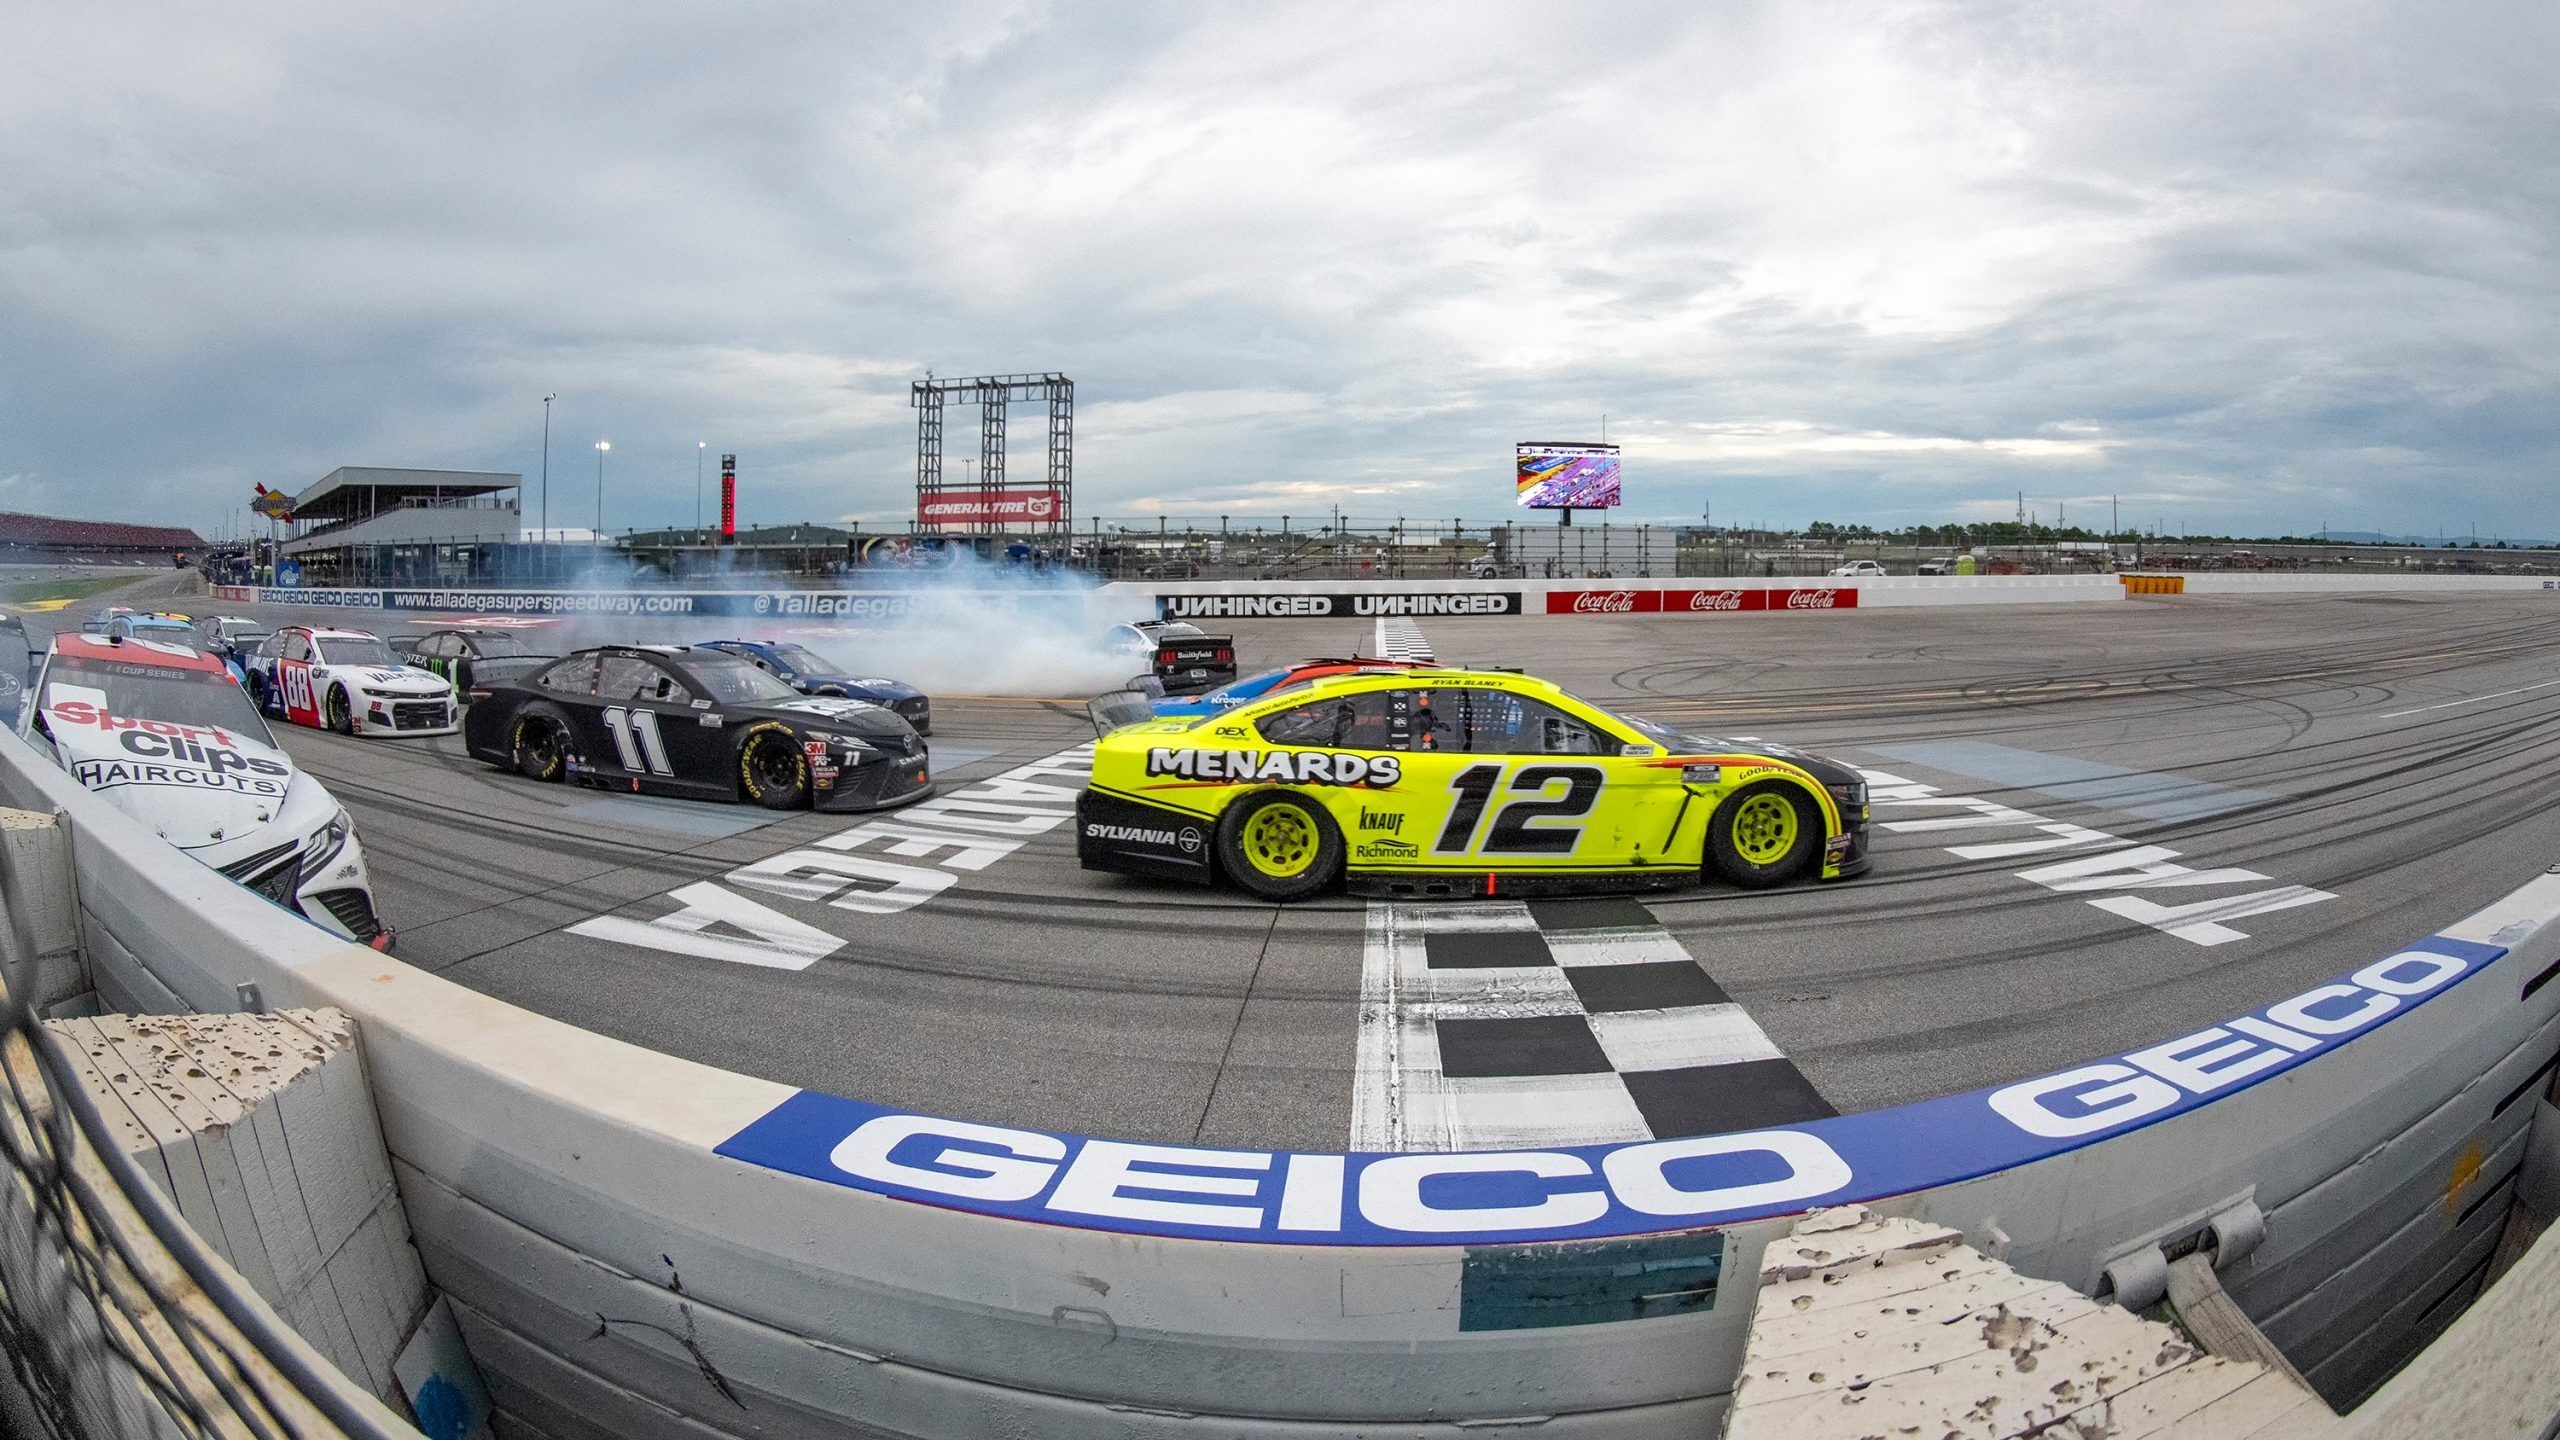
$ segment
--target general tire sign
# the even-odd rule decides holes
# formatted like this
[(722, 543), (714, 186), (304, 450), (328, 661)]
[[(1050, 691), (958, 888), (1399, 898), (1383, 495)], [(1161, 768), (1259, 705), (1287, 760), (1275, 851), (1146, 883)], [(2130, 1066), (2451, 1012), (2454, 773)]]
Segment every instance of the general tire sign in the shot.
[(1520, 592), (1456, 591), (1370, 591), (1326, 594), (1290, 592), (1158, 595), (1159, 619), (1336, 619), (1343, 618), (1517, 615), (1525, 612)]

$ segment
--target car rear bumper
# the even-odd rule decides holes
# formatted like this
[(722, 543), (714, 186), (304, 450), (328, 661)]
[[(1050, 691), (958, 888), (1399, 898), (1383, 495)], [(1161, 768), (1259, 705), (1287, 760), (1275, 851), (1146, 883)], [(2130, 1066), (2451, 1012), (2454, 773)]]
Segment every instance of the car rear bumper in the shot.
[(1213, 823), (1197, 816), (1090, 789), (1079, 794), (1076, 813), (1077, 854), (1083, 869), (1147, 876), (1205, 885), (1215, 880), (1210, 841)]
[(1171, 672), (1160, 670), (1154, 674), (1168, 695), (1185, 695), (1198, 694), (1234, 682), (1240, 674), (1234, 665), (1224, 667), (1202, 666), (1185, 667)]

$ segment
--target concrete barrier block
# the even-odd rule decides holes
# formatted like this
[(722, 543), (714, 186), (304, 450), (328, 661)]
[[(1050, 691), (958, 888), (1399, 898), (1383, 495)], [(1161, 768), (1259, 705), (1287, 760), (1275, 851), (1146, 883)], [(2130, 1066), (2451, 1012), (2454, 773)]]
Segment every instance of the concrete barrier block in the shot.
[(67, 830), (58, 815), (45, 811), (0, 808), (0, 906), (10, 936), (0, 974), (10, 993), (39, 1014), (45, 1014), (94, 989), (81, 955), (73, 854)]
[(46, 1022), (77, 1057), (82, 1079), (123, 1139), (208, 1244), (345, 1374), (378, 1397), (396, 1394), (391, 1360), (427, 1305), (424, 1276), (408, 1237), (349, 1022), (334, 1011), (286, 1015), (149, 1016), (103, 1015)]

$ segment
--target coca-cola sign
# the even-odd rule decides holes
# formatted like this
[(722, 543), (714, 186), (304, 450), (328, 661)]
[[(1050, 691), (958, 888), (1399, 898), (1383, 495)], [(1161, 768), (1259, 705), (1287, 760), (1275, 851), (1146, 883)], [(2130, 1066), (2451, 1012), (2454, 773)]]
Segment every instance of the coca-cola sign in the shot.
[(1648, 590), (1627, 589), (1559, 591), (1551, 592), (1548, 601), (1548, 614), (1604, 615), (1615, 614), (1656, 613), (1661, 609), (1661, 591)]
[(1783, 595), (1782, 607), (1791, 610), (1824, 610), (1856, 607), (1859, 592), (1854, 589), (1840, 588), (1790, 589), (1777, 594)]
[(1662, 609), (1667, 613), (1690, 614), (1711, 614), (1762, 610), (1768, 608), (1769, 591), (1727, 586), (1711, 588), (1670, 590), (1662, 593)]

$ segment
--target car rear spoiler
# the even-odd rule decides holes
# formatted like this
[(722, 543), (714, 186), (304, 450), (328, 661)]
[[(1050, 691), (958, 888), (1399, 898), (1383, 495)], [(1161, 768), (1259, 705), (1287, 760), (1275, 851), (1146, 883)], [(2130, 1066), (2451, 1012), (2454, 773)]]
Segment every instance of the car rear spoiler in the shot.
[(1155, 719), (1151, 697), (1145, 689), (1127, 688), (1106, 693), (1089, 700), (1087, 707), (1098, 737), (1107, 735), (1118, 728)]

